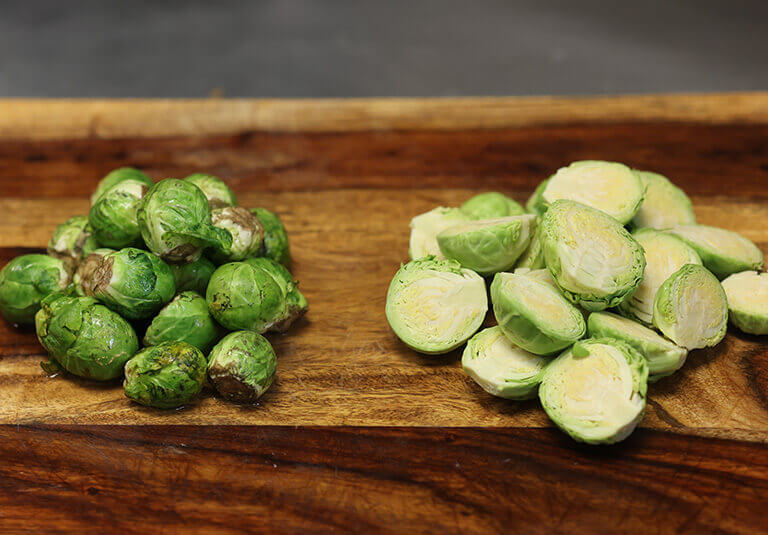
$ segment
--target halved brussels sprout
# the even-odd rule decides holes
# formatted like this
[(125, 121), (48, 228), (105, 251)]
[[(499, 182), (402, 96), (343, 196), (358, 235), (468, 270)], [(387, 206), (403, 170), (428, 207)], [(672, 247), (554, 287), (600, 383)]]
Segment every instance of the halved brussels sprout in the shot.
[(489, 394), (508, 399), (520, 400), (535, 397), (545, 368), (550, 359), (538, 356), (514, 345), (505, 335), (498, 325), (478, 332), (468, 342), (462, 356), (462, 367), (469, 376)]
[(659, 287), (654, 301), (653, 324), (666, 336), (678, 345), (690, 349), (714, 346), (722, 340), (726, 333), (728, 317), (728, 308), (726, 295), (721, 285), (711, 272), (696, 263), (684, 266), (672, 275)]
[(73, 261), (76, 264), (91, 252), (99, 247), (97, 240), (93, 237), (93, 230), (85, 216), (74, 216), (58, 226), (55, 230), (48, 244), (47, 251), (49, 255), (59, 258)]
[(213, 349), (210, 354), (207, 368), (209, 377), (215, 388), (225, 399), (238, 402), (255, 403), (271, 385), (275, 376), (277, 365), (277, 358), (271, 345), (263, 336), (251, 331), (240, 331), (231, 333), (222, 339)]
[(457, 208), (439, 207), (413, 218), (410, 224), (411, 229), (409, 254), (413, 261), (428, 256), (433, 256), (437, 259), (445, 259), (441, 252), (436, 238), (439, 233), (452, 226), (469, 221), (466, 215)]
[(169, 262), (178, 263), (197, 261), (205, 247), (227, 247), (231, 246), (232, 236), (228, 231), (213, 226), (211, 220), (211, 211), (206, 198), (200, 189), (190, 182), (174, 179), (165, 179), (154, 185), (143, 198), (138, 209), (138, 221), (142, 237), (149, 250)]
[(127, 180), (136, 180), (145, 184), (148, 188), (153, 186), (153, 181), (147, 174), (137, 169), (129, 167), (122, 167), (112, 171), (102, 178), (90, 199), (92, 207), (98, 201), (102, 194), (121, 182)]
[(101, 260), (101, 258), (107, 254), (116, 252), (115, 250), (107, 248), (100, 248), (93, 251), (89, 254), (81, 261), (72, 277), (72, 282), (74, 286), (74, 293), (79, 296), (84, 296), (89, 295), (85, 288), (94, 282), (93, 275)]
[(747, 333), (761, 335), (768, 334), (768, 273), (758, 273), (754, 271), (748, 271), (729, 276), (722, 283), (727, 298), (731, 322), (738, 328)]
[(634, 349), (621, 341), (609, 338), (583, 339), (553, 360), (546, 368), (539, 390), (539, 397), (546, 413), (555, 424), (577, 441), (593, 444), (609, 444), (621, 441), (630, 435), (642, 418), (646, 401), (648, 369), (645, 359)]
[(652, 323), (654, 297), (658, 289), (667, 278), (686, 264), (701, 264), (701, 260), (696, 252), (676, 236), (647, 228), (635, 230), (632, 235), (643, 248), (645, 252), (646, 265), (643, 278), (635, 291), (618, 306), (621, 312), (631, 318), (636, 319), (648, 325)]
[(122, 181), (103, 193), (91, 209), (89, 213), (89, 221), (96, 238), (101, 245), (117, 249), (141, 244), (141, 233), (138, 226), (137, 213), (141, 200), (147, 192), (149, 188), (146, 183), (138, 180), (129, 179)]
[(530, 277), (545, 283), (559, 291), (557, 284), (548, 269), (532, 269), (519, 267), (514, 269), (514, 274)]
[(518, 259), (515, 268), (526, 268), (532, 270), (538, 270), (546, 267), (545, 265), (539, 227), (539, 222), (538, 217), (535, 226), (535, 230), (533, 231), (529, 245), (523, 253)]
[(606, 213), (624, 225), (633, 218), (644, 198), (645, 188), (640, 178), (628, 167), (620, 163), (600, 161), (578, 161), (560, 169), (550, 178), (541, 195), (541, 201), (547, 206), (560, 199), (575, 201)]
[(209, 281), (216, 267), (209, 259), (202, 257), (195, 261), (184, 264), (168, 264), (174, 276), (176, 291), (180, 293), (186, 291), (195, 291), (201, 295), (205, 295)]
[(439, 354), (449, 352), (464, 343), (479, 329), (485, 317), (488, 307), (485, 283), (483, 279), (473, 271), (462, 268), (458, 262), (437, 259), (433, 255), (404, 264), (394, 276), (389, 287), (386, 302), (386, 314), (388, 322), (395, 333), (403, 342), (416, 351), (429, 354)]
[(549, 180), (548, 178), (539, 184), (526, 203), (526, 211), (531, 214), (535, 214), (541, 216), (546, 210), (546, 205), (542, 197), (544, 191), (547, 187)]
[(662, 175), (651, 172), (634, 170), (646, 188), (645, 197), (639, 209), (632, 220), (632, 224), (636, 227), (648, 227), (658, 229), (666, 229), (677, 225), (696, 224), (696, 219), (691, 201), (685, 193)]
[(558, 285), (568, 299), (589, 311), (595, 311), (616, 306), (635, 290), (643, 277), (645, 262), (643, 249), (624, 227), (613, 218), (598, 210), (573, 201), (559, 200), (551, 205), (542, 218), (540, 229), (545, 262)]
[(212, 209), (221, 208), (227, 206), (233, 206), (237, 205), (237, 200), (233, 191), (219, 178), (213, 175), (201, 173), (198, 173), (187, 176), (183, 180), (197, 186), (204, 194), (207, 199), (209, 204)]
[(668, 231), (678, 236), (695, 250), (699, 254), (704, 266), (721, 279), (731, 274), (749, 270), (760, 270), (763, 265), (763, 255), (760, 249), (749, 240), (734, 232), (719, 228), (702, 225), (679, 225)]
[(284, 225), (277, 215), (263, 208), (254, 208), (249, 211), (257, 217), (264, 230), (264, 236), (262, 248), (258, 256), (265, 256), (286, 266), (290, 265), (290, 250), (288, 237)]
[(11, 323), (26, 324), (34, 323), (35, 314), (40, 308), (40, 303), (42, 299), (51, 294), (67, 287), (70, 279), (69, 265), (57, 258), (40, 254), (30, 254), (14, 258), (0, 270), (0, 312), (5, 319)]
[(264, 230), (259, 220), (245, 208), (234, 206), (230, 206), (212, 210), (212, 222), (215, 227), (227, 230), (232, 236), (231, 245), (214, 247), (210, 255), (215, 262), (222, 263), (233, 261), (239, 261), (257, 254), (263, 245)]
[(559, 291), (548, 284), (530, 276), (507, 273), (497, 273), (491, 285), (490, 292), (495, 317), (504, 334), (516, 345), (530, 352), (540, 355), (550, 355), (572, 344), (584, 336), (586, 327), (582, 314), (561, 295)]
[(519, 204), (511, 198), (499, 192), (488, 192), (476, 195), (465, 202), (460, 209), (469, 219), (474, 220), (492, 219), (504, 217), (521, 215), (525, 213), (525, 209)]
[(688, 351), (684, 348), (680, 347), (648, 328), (632, 320), (607, 312), (595, 312), (589, 315), (588, 324), (589, 336), (595, 338), (612, 338), (620, 340), (631, 346), (645, 357), (648, 364), (649, 380), (655, 380), (671, 374), (682, 367), (685, 362)]
[(178, 294), (154, 317), (145, 334), (144, 341), (144, 346), (153, 346), (164, 342), (177, 341), (186, 342), (202, 351), (206, 354), (220, 337), (220, 329), (210, 314), (206, 300), (194, 291), (187, 291)]
[(529, 245), (536, 222), (536, 217), (532, 215), (523, 215), (468, 222), (450, 227), (437, 235), (437, 241), (441, 252), (446, 258), (458, 261), (463, 267), (474, 270), (482, 275), (488, 275), (511, 268), (522, 253)]

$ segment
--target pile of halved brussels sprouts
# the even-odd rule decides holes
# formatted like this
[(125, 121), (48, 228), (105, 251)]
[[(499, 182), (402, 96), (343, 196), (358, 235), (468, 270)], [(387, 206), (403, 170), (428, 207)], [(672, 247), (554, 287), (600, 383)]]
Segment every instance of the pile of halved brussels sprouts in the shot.
[[(413, 350), (429, 354), (443, 354), (466, 344), (461, 363), (467, 374), (491, 395), (517, 400), (538, 397), (551, 420), (576, 440), (594, 444), (613, 443), (628, 437), (643, 416), (647, 384), (681, 369), (690, 350), (714, 346), (724, 338), (728, 319), (740, 330), (754, 334), (768, 334), (768, 274), (762, 272), (764, 255), (750, 240), (727, 230), (697, 224), (690, 198), (661, 174), (634, 170), (620, 163), (581, 160), (561, 169), (539, 185), (525, 208), (501, 193), (483, 193), (472, 198), (459, 208), (436, 208), (411, 220), (410, 261), (401, 267), (390, 284), (385, 311), (394, 333)], [(486, 282), (490, 283), (490, 301), (497, 325), (481, 330), (489, 307)]]
[[(75, 216), (58, 226), (48, 244), (48, 254), (29, 254), (12, 259), (0, 272), (0, 312), (10, 323), (35, 325), (39, 341), (52, 357), (42, 367), (51, 374), (61, 369), (74, 375), (103, 382), (123, 377), (126, 396), (139, 404), (160, 408), (175, 408), (190, 403), (202, 390), (207, 380), (227, 401), (254, 402), (272, 385), (278, 359), (264, 332), (283, 332), (308, 310), (308, 304), (288, 270), (290, 260), (288, 236), (278, 216), (263, 208), (246, 209), (238, 206), (235, 195), (223, 181), (213, 175), (195, 174), (181, 180), (170, 178), (155, 183), (144, 173), (134, 168), (120, 168), (103, 177), (92, 197), (89, 216)], [(141, 344), (137, 332), (144, 333)]]

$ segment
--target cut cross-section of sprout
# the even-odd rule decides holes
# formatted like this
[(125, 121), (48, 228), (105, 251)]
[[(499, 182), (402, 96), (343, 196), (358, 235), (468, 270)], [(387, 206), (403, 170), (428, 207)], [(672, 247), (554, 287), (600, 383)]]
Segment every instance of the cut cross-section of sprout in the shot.
[(636, 227), (646, 227), (658, 229), (666, 229), (677, 225), (696, 224), (696, 219), (691, 201), (685, 193), (662, 175), (651, 172), (634, 170), (646, 188), (645, 197), (639, 209), (632, 220), (632, 225)]
[(704, 266), (721, 279), (731, 274), (743, 271), (761, 269), (763, 265), (763, 255), (760, 249), (752, 242), (737, 233), (720, 228), (702, 225), (679, 225), (669, 231), (678, 236), (695, 250), (699, 254)]
[(410, 224), (411, 231), (409, 252), (411, 259), (415, 260), (429, 256), (434, 256), (438, 259), (445, 259), (440, 250), (437, 240), (437, 235), (448, 228), (469, 221), (468, 217), (458, 208), (451, 208), (439, 207), (413, 218)]
[(525, 214), (525, 209), (519, 204), (508, 196), (498, 192), (488, 192), (476, 195), (465, 202), (461, 207), (461, 211), (470, 219), (475, 220), (488, 219), (520, 215)]
[(727, 298), (731, 321), (736, 327), (745, 332), (759, 335), (768, 334), (768, 273), (758, 273), (754, 271), (747, 271), (729, 276), (722, 283)]
[(545, 268), (545, 264), (544, 259), (539, 228), (539, 222), (537, 218), (536, 228), (533, 232), (529, 245), (523, 253), (518, 259), (515, 268), (526, 268), (532, 270), (536, 270)]

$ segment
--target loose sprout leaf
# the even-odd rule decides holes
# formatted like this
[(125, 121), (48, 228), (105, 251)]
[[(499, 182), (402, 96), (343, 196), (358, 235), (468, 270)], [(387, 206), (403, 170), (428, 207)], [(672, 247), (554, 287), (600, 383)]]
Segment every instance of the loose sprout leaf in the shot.
[(732, 323), (741, 330), (748, 333), (760, 335), (768, 334), (768, 273), (758, 273), (754, 271), (748, 271), (731, 275), (723, 281), (722, 285), (727, 297), (730, 318)]
[(763, 255), (759, 248), (749, 240), (734, 232), (715, 227), (700, 225), (681, 225), (670, 229), (670, 232), (678, 236), (695, 250), (699, 254), (704, 266), (721, 279), (731, 274), (749, 270), (757, 270), (763, 268)]
[(498, 192), (489, 192), (476, 195), (465, 202), (461, 207), (461, 211), (470, 219), (474, 220), (489, 219), (512, 216), (521, 215), (525, 213), (525, 209), (519, 204), (508, 196)]
[(696, 224), (696, 219), (691, 201), (685, 193), (662, 175), (651, 172), (634, 170), (646, 188), (645, 197), (639, 209), (632, 220), (632, 225), (636, 227), (646, 227), (658, 229), (666, 229), (677, 225)]
[(416, 260), (432, 255), (438, 259), (445, 259), (437, 242), (437, 235), (444, 230), (452, 226), (469, 221), (468, 217), (457, 208), (439, 207), (413, 218), (410, 224), (411, 231), (409, 253), (412, 260)]

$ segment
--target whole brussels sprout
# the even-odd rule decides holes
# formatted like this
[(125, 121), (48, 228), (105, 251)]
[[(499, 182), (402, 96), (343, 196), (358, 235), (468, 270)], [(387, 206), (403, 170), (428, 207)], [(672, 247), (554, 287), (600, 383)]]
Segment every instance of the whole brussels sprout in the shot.
[(116, 313), (89, 297), (74, 297), (57, 294), (53, 294), (42, 301), (42, 307), (35, 316), (36, 330), (39, 341), (55, 361), (67, 371), (77, 376), (98, 380), (109, 380), (122, 376), (124, 364), (138, 351), (138, 339), (131, 325)]
[(645, 197), (631, 224), (636, 227), (648, 227), (658, 229), (665, 229), (679, 225), (695, 224), (696, 220), (691, 201), (685, 193), (662, 175), (656, 173), (634, 170), (646, 187)]
[(258, 219), (262, 226), (264, 231), (264, 237), (262, 247), (257, 256), (264, 256), (289, 267), (290, 261), (290, 252), (288, 236), (282, 222), (278, 216), (272, 212), (263, 208), (254, 208), (249, 211)]
[(148, 187), (152, 187), (153, 183), (152, 179), (145, 173), (137, 169), (129, 167), (123, 167), (114, 170), (109, 173), (100, 181), (91, 197), (91, 207), (95, 204), (101, 196), (104, 193), (119, 183), (125, 180), (136, 180), (142, 182)]
[(136, 354), (125, 366), (125, 379), (123, 384), (126, 396), (137, 403), (147, 406), (164, 409), (178, 408), (190, 402), (199, 394), (205, 382), (207, 362), (205, 356), (195, 347), (185, 342), (173, 341), (146, 348)]
[(763, 268), (763, 253), (753, 242), (734, 232), (715, 227), (700, 225), (679, 225), (668, 231), (679, 237), (698, 253), (704, 266), (718, 277), (722, 279), (734, 273), (749, 270), (755, 270)]
[(491, 219), (512, 216), (522, 215), (526, 212), (522, 206), (508, 196), (498, 192), (486, 192), (474, 196), (465, 202), (460, 209), (467, 217), (473, 220)]
[(227, 247), (214, 247), (210, 255), (215, 262), (222, 263), (233, 261), (239, 261), (257, 254), (263, 246), (264, 230), (259, 220), (246, 209), (238, 206), (230, 206), (212, 210), (212, 222), (215, 227), (227, 230), (232, 236), (231, 244)]
[(272, 383), (276, 372), (277, 360), (275, 353), (271, 345), (263, 336), (251, 331), (241, 331), (231, 333), (223, 338), (213, 349), (210, 354), (207, 368), (208, 376), (216, 389), (224, 398), (232, 401), (250, 403), (256, 402)]
[(145, 334), (144, 341), (144, 346), (152, 346), (171, 341), (184, 341), (206, 353), (207, 353), (219, 337), (220, 329), (211, 316), (205, 299), (195, 292), (187, 291), (179, 294), (159, 312), (152, 321)]
[(36, 313), (40, 308), (40, 303), (43, 298), (59, 290), (66, 288), (70, 279), (69, 266), (59, 259), (54, 257), (40, 254), (30, 254), (14, 258), (0, 270), (0, 312), (8, 322), (22, 324), (32, 324)]
[(110, 253), (116, 252), (115, 250), (107, 248), (100, 248), (93, 251), (84, 258), (78, 266), (72, 278), (75, 294), (79, 296), (84, 296), (89, 295), (85, 288), (93, 283), (93, 274), (100, 262), (102, 257)]
[(409, 252), (412, 261), (433, 255), (436, 259), (445, 259), (437, 242), (437, 234), (451, 227), (470, 220), (459, 208), (451, 208), (439, 207), (413, 218), (410, 224), (411, 230)]
[(175, 283), (173, 274), (167, 264), (156, 256), (146, 251), (133, 248), (124, 249), (104, 255), (93, 273), (89, 282), (83, 285), (87, 295), (94, 297), (126, 318), (131, 319), (149, 318), (157, 312), (163, 305), (171, 300), (175, 294)]
[(99, 247), (97, 240), (93, 235), (93, 230), (85, 216), (74, 216), (58, 226), (55, 230), (48, 244), (47, 251), (49, 255), (66, 260), (71, 260), (76, 264), (91, 252)]
[(221, 208), (227, 206), (234, 206), (238, 204), (234, 192), (219, 178), (213, 175), (200, 173), (195, 173), (183, 179), (185, 181), (195, 185), (203, 192), (209, 203), (211, 209)]
[(91, 209), (89, 213), (89, 221), (98, 242), (104, 246), (118, 249), (125, 247), (141, 244), (141, 234), (138, 226), (137, 213), (140, 202), (149, 189), (146, 183), (139, 180), (129, 179), (122, 181), (103, 193)]
[(169, 264), (175, 280), (177, 292), (189, 291), (195, 291), (201, 295), (205, 295), (209, 281), (216, 267), (209, 259), (202, 257), (195, 261), (184, 264)]
[(285, 309), (281, 315), (282, 318), (270, 328), (271, 331), (284, 332), (289, 328), (291, 324), (304, 315), (308, 310), (308, 303), (305, 297), (298, 289), (298, 282), (294, 280), (287, 268), (271, 259), (263, 257), (246, 259), (244, 262), (254, 267), (261, 269), (270, 274), (280, 288), (285, 298)]
[(168, 262), (179, 263), (196, 261), (201, 255), (203, 249), (209, 246), (227, 248), (231, 246), (232, 236), (228, 231), (213, 226), (211, 220), (211, 210), (205, 196), (199, 188), (190, 182), (174, 179), (165, 179), (154, 185), (143, 198), (138, 209), (138, 222), (142, 237), (149, 250)]
[(758, 273), (753, 270), (731, 275), (721, 283), (727, 297), (730, 321), (738, 328), (744, 332), (759, 335), (768, 334), (768, 273)]

